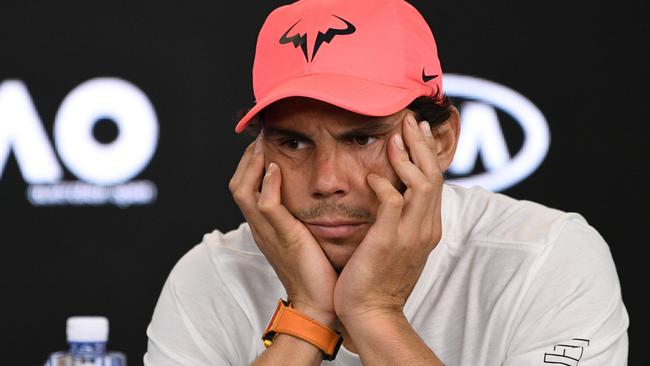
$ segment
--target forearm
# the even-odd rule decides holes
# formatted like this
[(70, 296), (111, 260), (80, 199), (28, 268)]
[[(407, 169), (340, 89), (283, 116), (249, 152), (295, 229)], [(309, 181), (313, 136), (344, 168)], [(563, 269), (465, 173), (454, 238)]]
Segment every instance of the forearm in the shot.
[(354, 345), (364, 365), (428, 365), (443, 366), (443, 364), (413, 329), (404, 315), (400, 313), (380, 312), (345, 320), (343, 323), (354, 342)]

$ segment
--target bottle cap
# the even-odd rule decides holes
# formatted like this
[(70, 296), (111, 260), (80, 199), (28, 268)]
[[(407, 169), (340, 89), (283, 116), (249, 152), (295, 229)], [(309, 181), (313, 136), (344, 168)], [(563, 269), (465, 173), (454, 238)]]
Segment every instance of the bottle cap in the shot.
[(68, 342), (107, 342), (108, 340), (109, 323), (107, 317), (97, 316), (76, 316), (67, 318), (66, 330)]

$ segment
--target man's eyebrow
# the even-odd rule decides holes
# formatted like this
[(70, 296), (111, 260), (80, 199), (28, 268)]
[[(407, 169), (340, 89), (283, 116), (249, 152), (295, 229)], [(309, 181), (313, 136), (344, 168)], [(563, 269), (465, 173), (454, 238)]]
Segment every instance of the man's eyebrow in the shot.
[(265, 126), (263, 128), (263, 134), (266, 136), (278, 136), (298, 138), (305, 140), (310, 140), (309, 136), (301, 132), (285, 128)]
[(336, 137), (345, 139), (360, 136), (368, 136), (379, 135), (387, 132), (392, 129), (396, 125), (391, 121), (368, 121), (362, 125), (351, 129), (340, 134)]
[[(368, 121), (359, 126), (340, 133), (335, 136), (340, 139), (346, 139), (359, 136), (369, 136), (382, 134), (387, 132), (393, 128), (395, 124), (391, 121)], [(266, 126), (264, 126), (263, 131), (266, 136), (282, 136), (299, 138), (305, 140), (310, 140), (309, 136), (301, 132), (286, 128)]]

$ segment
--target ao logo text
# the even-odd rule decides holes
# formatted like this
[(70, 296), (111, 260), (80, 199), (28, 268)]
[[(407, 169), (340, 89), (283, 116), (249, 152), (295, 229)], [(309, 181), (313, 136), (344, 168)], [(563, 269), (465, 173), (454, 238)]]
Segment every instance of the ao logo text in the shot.
[[(39, 188), (38, 193), (28, 189), (28, 198), (36, 198), (48, 204), (106, 204), (115, 199), (114, 191), (118, 191), (119, 197), (128, 197), (136, 203), (155, 197), (155, 186), (148, 180), (134, 190), (141, 193), (139, 197), (124, 191), (135, 185), (125, 185), (148, 165), (155, 152), (158, 140), (158, 121), (152, 103), (140, 89), (128, 81), (117, 78), (96, 78), (81, 83), (65, 96), (55, 116), (53, 127), (53, 145), (49, 139), (26, 86), (21, 80), (5, 80), (0, 83), (0, 180), (11, 152), (14, 154), (23, 178), (28, 184)], [(93, 134), (94, 125), (100, 120), (110, 120), (116, 125), (118, 133), (115, 139), (109, 143), (99, 142)], [(63, 170), (57, 156), (66, 168), (80, 180), (72, 184), (63, 181)]]

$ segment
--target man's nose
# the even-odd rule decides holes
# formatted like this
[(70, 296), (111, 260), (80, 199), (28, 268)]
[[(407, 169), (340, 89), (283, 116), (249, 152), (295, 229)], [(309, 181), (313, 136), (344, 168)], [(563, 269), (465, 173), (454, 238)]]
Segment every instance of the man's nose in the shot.
[(346, 167), (341, 155), (334, 150), (317, 152), (314, 156), (313, 166), (310, 185), (313, 197), (321, 199), (336, 196), (345, 196), (349, 191), (349, 185), (347, 173), (351, 167)]

